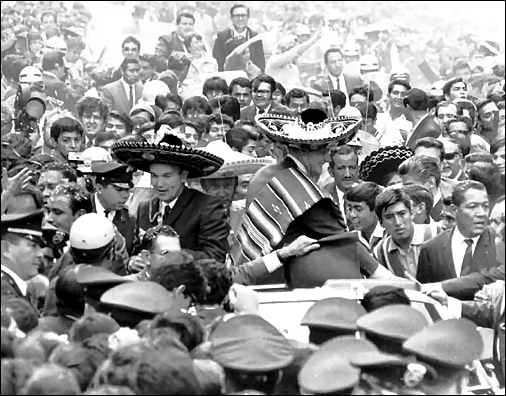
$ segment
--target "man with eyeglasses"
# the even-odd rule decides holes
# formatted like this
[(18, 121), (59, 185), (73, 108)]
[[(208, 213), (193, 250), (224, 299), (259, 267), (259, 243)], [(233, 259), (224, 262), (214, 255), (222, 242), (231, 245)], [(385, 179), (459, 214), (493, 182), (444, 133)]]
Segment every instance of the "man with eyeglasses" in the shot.
[(464, 166), (464, 159), (461, 146), (457, 140), (450, 138), (440, 138), (440, 140), (443, 144), (444, 148), (443, 160), (441, 163), (441, 176), (457, 181), (465, 180), (465, 173), (463, 172)]
[(448, 121), (457, 117), (458, 113), (458, 106), (453, 102), (447, 101), (439, 102), (436, 108), (434, 120), (436, 121), (444, 131), (447, 131)]
[[(217, 61), (219, 71), (224, 71), (224, 67), (226, 58), (235, 48), (259, 34), (248, 27), (248, 23), (250, 15), (250, 11), (248, 7), (242, 4), (234, 4), (230, 10), (230, 14), (232, 21), (232, 27), (226, 29), (218, 33), (214, 46), (212, 54)], [(264, 73), (265, 69), (265, 56), (262, 41), (259, 40), (249, 46), (250, 56), (251, 61)]]

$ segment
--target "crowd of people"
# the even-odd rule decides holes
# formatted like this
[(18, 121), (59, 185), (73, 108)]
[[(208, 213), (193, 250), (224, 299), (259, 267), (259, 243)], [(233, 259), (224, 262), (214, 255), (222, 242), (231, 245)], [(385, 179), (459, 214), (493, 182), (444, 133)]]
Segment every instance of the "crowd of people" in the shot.
[[(281, 394), (504, 394), (505, 379), (505, 90), (504, 45), (473, 33), (427, 41), (416, 28), (385, 17), (390, 12), (405, 12), (396, 2), (372, 2), (369, 14), (345, 2), (300, 4), (284, 2), (105, 2), (101, 2), (2, 1), (1, 32), (1, 195), (1, 394), (154, 394), (158, 395)], [(325, 290), (306, 312), (300, 312), (302, 332), (287, 332), (277, 326), (289, 312), (279, 311), (280, 321), (270, 322), (262, 307), (262, 290), (299, 290)], [(328, 281), (363, 281), (363, 294), (352, 299), (331, 290)], [(120, 40), (116, 45), (102, 34), (108, 31)], [(427, 303), (421, 311), (413, 296)]]

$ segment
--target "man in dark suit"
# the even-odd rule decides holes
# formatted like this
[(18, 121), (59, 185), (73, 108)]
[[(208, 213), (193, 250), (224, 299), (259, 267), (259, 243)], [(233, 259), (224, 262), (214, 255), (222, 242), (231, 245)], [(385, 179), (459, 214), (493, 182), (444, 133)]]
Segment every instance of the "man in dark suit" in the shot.
[(121, 65), (122, 78), (119, 80), (106, 85), (102, 89), (102, 95), (103, 99), (108, 106), (110, 110), (114, 110), (123, 112), (129, 114), (133, 106), (137, 104), (142, 95), (143, 85), (139, 82), (140, 76), (140, 65), (138, 59), (124, 59)]
[(252, 80), (252, 104), (241, 109), (240, 118), (254, 121), (255, 116), (259, 114), (272, 114), (274, 113), (288, 115), (295, 115), (292, 110), (280, 104), (275, 103), (273, 99), (273, 94), (276, 89), (276, 81), (270, 76), (265, 74), (261, 74)]
[(63, 80), (65, 73), (65, 69), (64, 54), (57, 51), (53, 51), (44, 54), (42, 61), (42, 73), (45, 90), (47, 96), (57, 100), (63, 102), (63, 107), (72, 112), (75, 111), (76, 101), (73, 97), (71, 92)]
[(343, 92), (347, 95), (347, 103), (349, 103), (349, 97), (352, 90), (357, 86), (363, 85), (363, 81), (359, 75), (355, 76), (343, 74), (343, 52), (338, 48), (329, 48), (324, 54), (324, 62), (327, 69), (328, 73), (315, 79), (308, 83), (310, 87), (318, 90), (323, 93), (327, 93), (332, 90), (339, 90)]
[[(250, 14), (249, 8), (242, 4), (234, 4), (230, 10), (230, 14), (232, 21), (232, 27), (226, 29), (218, 33), (213, 49), (212, 55), (217, 61), (219, 71), (225, 71), (224, 67), (226, 58), (233, 50), (241, 44), (256, 36), (258, 34), (248, 27), (248, 22)], [(261, 40), (251, 44), (249, 48), (251, 61), (264, 73), (265, 69), (265, 58), (262, 41)]]
[(485, 188), (481, 183), (474, 181), (462, 181), (456, 185), (452, 195), (453, 202), (456, 207), (456, 226), (438, 235), (425, 243), (420, 252), (416, 279), (422, 283), (439, 282), (480, 271), (484, 269), (498, 266), (494, 232), (488, 226), (488, 211), (489, 199)]
[(124, 206), (130, 196), (130, 191), (133, 186), (132, 178), (133, 172), (128, 166), (115, 162), (100, 163), (92, 164), (91, 168), (96, 177), (96, 192), (92, 200), (93, 211), (103, 215), (112, 221), (125, 240), (127, 252), (131, 255), (135, 234), (135, 220), (130, 217), (128, 209)]
[(406, 145), (413, 150), (415, 149), (415, 145), (418, 140), (425, 137), (432, 137), (436, 138), (440, 137), (442, 133), (442, 129), (434, 120), (428, 111), (428, 95), (423, 91), (416, 88), (412, 88), (403, 99), (403, 103), (407, 110), (406, 118), (413, 123), (413, 130), (408, 135)]

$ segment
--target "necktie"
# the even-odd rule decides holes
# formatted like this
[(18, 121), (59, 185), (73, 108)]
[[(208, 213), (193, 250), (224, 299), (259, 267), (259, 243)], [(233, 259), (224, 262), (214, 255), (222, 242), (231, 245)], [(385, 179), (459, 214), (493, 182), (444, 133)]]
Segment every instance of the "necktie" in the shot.
[(470, 271), (471, 264), (472, 260), (472, 250), (473, 240), (471, 239), (465, 239), (465, 241), (464, 241), (467, 245), (467, 247), (464, 256), (461, 269), (461, 276), (464, 275)]
[(129, 95), (130, 107), (131, 109), (134, 105), (134, 100), (133, 85), (129, 85), (130, 90), (129, 91)]
[(265, 109), (259, 109), (258, 111), (258, 115), (259, 114), (261, 115), (265, 113)]
[(109, 213), (112, 211), (109, 210), (104, 210), (104, 214), (107, 219), (109, 215)]
[(166, 218), (169, 216), (171, 210), (169, 206), (167, 205), (164, 210), (164, 214), (163, 217)]

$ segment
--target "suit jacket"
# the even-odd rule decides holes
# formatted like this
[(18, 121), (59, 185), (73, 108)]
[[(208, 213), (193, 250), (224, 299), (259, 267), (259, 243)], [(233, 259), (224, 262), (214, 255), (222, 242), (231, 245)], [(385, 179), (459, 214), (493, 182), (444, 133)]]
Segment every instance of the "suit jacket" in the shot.
[(504, 263), (497, 267), (487, 268), (475, 273), (455, 278), (446, 280), (442, 282), (442, 287), (446, 294), (452, 297), (462, 300), (472, 300), (474, 296), (484, 285), (492, 283), (498, 280), (505, 280), (505, 265)]
[[(454, 228), (443, 232), (425, 243), (421, 249), (419, 257), (417, 275), (416, 277), (419, 282), (424, 283), (438, 282), (457, 277), (452, 252), (451, 244)], [(477, 272), (487, 268), (498, 267), (497, 255), (495, 243), (495, 237), (492, 230), (488, 229), (481, 235), (477, 243), (469, 271), (460, 275)]]
[[(182, 249), (190, 250), (198, 258), (212, 258), (223, 263), (229, 250), (228, 237), (230, 230), (225, 209), (219, 199), (196, 190), (185, 187), (169, 215), (163, 219), (162, 223), (171, 226), (179, 235)], [(136, 223), (136, 229), (145, 231), (158, 224), (156, 215), (161, 204), (157, 197), (149, 201), (141, 202), (138, 209)], [(137, 251), (136, 246), (133, 251)]]
[[(106, 85), (102, 89), (102, 97), (108, 106), (110, 110), (117, 110), (129, 114), (132, 107), (130, 104), (127, 94), (123, 85), (122, 80), (118, 80)], [(134, 105), (138, 103), (139, 100), (142, 96), (143, 87), (142, 83), (138, 82), (134, 86)]]
[[(120, 234), (124, 237), (128, 254), (131, 255), (132, 253), (135, 236), (135, 219), (131, 217), (127, 208), (123, 208), (122, 210), (116, 212), (113, 222)], [(96, 212), (95, 199), (92, 199), (93, 212), (97, 213)]]
[[(328, 75), (328, 74), (315, 79), (311, 84), (310, 82), (310, 87), (318, 90), (324, 93), (330, 90), (334, 90), (339, 89), (334, 86), (332, 81)], [(352, 90), (357, 86), (363, 85), (363, 81), (360, 76), (356, 76), (348, 75), (343, 73), (347, 91), (347, 95), (349, 96)]]
[[(237, 47), (244, 41), (234, 39), (233, 34), (233, 28), (228, 28), (216, 34), (218, 35), (214, 44), (212, 55), (217, 60), (218, 66), (218, 71), (224, 71), (225, 58)], [(263, 74), (265, 70), (265, 56), (262, 42), (261, 40), (254, 43), (249, 46), (251, 61), (259, 68)], [(248, 26), (246, 34), (247, 39), (254, 37), (258, 34), (252, 30)]]
[[(254, 118), (257, 114), (257, 110), (256, 105), (252, 104), (241, 109), (240, 114), (240, 119), (245, 119), (254, 121)], [(287, 107), (273, 102), (268, 111), (267, 110), (267, 114), (279, 113), (284, 114), (288, 114), (295, 115), (295, 113)]]
[[(168, 62), (168, 69), (173, 70), (179, 77), (183, 74), (183, 70), (186, 70), (186, 74), (190, 65), (191, 61), (187, 53), (184, 43), (175, 32), (170, 33), (172, 34), (160, 36), (159, 41), (155, 49), (155, 55), (161, 55), (167, 58)], [(182, 81), (185, 78), (181, 78)]]
[(441, 136), (442, 130), (440, 126), (435, 122), (429, 113), (416, 127), (413, 131), (407, 142), (406, 141), (406, 146), (413, 150), (415, 149), (416, 142), (420, 139), (426, 137), (432, 137), (437, 138)]

